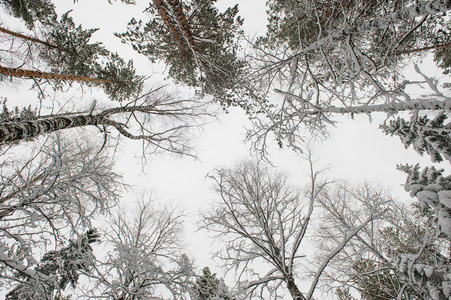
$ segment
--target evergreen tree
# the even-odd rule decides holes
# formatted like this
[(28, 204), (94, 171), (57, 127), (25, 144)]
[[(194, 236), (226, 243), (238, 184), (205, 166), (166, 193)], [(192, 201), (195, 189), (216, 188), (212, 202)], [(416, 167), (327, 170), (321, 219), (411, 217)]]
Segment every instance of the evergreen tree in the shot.
[(420, 205), (425, 209), (431, 208), (434, 212), (437, 223), (441, 231), (451, 237), (451, 176), (443, 177), (443, 169), (438, 170), (434, 167), (425, 167), (420, 173), (418, 164), (414, 166), (408, 165), (399, 165), (398, 169), (404, 172), (408, 175), (404, 186), (406, 191), (409, 192), (411, 197), (416, 197), (420, 201)]
[(426, 116), (415, 118), (412, 123), (399, 117), (389, 122), (389, 125), (383, 124), (379, 127), (384, 131), (385, 134), (395, 135), (399, 136), (406, 148), (412, 145), (415, 150), (421, 155), (425, 152), (429, 154), (433, 162), (439, 162), (445, 159), (451, 162), (451, 124), (448, 120), (447, 114), (440, 112), (435, 118), (430, 119)]
[(37, 80), (48, 79), (52, 81), (57, 89), (66, 84), (77, 81), (90, 85), (100, 85), (113, 100), (121, 101), (137, 95), (142, 90), (143, 77), (136, 74), (132, 61), (126, 62), (116, 54), (109, 51), (99, 43), (90, 43), (91, 36), (98, 29), (83, 29), (81, 25), (77, 27), (67, 11), (59, 20), (56, 15), (52, 16), (51, 22), (45, 25), (41, 31), (43, 38), (38, 39), (4, 29), (0, 31), (12, 36), (31, 41), (36, 43), (37, 54), (49, 70), (38, 71), (31, 68), (0, 66), (0, 73), (6, 76), (32, 78)]
[(447, 38), (445, 42), (443, 47), (441, 47), (435, 51), (434, 57), (434, 61), (436, 61), (438, 66), (443, 69), (443, 73), (448, 75), (451, 71), (451, 41), (449, 32), (451, 28), (451, 23), (448, 23), (446, 27), (442, 30), (448, 33), (444, 36)]
[(231, 7), (221, 14), (214, 5), (217, 0), (195, 0), (182, 2), (178, 0), (154, 0), (146, 10), (150, 17), (150, 21), (144, 22), (133, 19), (129, 22), (127, 32), (116, 34), (125, 43), (130, 43), (136, 51), (146, 56), (153, 62), (162, 60), (169, 68), (169, 76), (180, 82), (196, 87), (201, 87), (201, 91), (214, 96), (217, 100), (226, 105), (242, 103), (242, 99), (236, 98), (233, 91), (239, 83), (239, 78), (244, 62), (237, 58), (238, 44), (237, 38), (241, 35), (240, 27), (243, 21), (238, 15), (238, 6)]
[(17, 276), (23, 279), (23, 282), (17, 286), (6, 295), (6, 300), (33, 299), (53, 299), (54, 292), (65, 290), (69, 283), (73, 288), (77, 285), (80, 273), (81, 272), (89, 273), (93, 264), (93, 257), (91, 244), (99, 241), (99, 235), (95, 229), (91, 229), (77, 240), (70, 240), (69, 245), (59, 250), (51, 251), (47, 252), (42, 258), (35, 270), (39, 277), (33, 278), (24, 274), (17, 274)]
[(197, 296), (199, 300), (232, 300), (231, 296), (229, 295), (228, 290), (224, 283), (222, 279), (218, 279), (215, 273), (212, 274), (209, 267), (205, 267), (202, 271), (202, 275), (197, 278), (193, 289)]
[(4, 6), (14, 17), (23, 19), (26, 25), (29, 29), (33, 29), (35, 25), (35, 22), (39, 21), (44, 24), (50, 24), (52, 17), (56, 14), (55, 12), (53, 3), (49, 0), (0, 0), (0, 5)]

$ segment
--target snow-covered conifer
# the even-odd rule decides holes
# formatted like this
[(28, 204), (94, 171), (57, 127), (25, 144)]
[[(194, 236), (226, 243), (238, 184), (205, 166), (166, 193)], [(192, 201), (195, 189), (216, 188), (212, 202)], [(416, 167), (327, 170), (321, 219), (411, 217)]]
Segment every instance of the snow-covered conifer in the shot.
[(447, 114), (441, 111), (435, 118), (431, 119), (427, 116), (418, 117), (409, 122), (399, 117), (389, 122), (389, 124), (383, 124), (379, 127), (387, 134), (399, 136), (406, 148), (412, 145), (415, 150), (421, 155), (425, 152), (429, 154), (433, 162), (439, 162), (445, 159), (451, 162), (451, 123), (449, 123)]
[(441, 231), (451, 237), (451, 176), (444, 177), (442, 174), (444, 170), (433, 167), (425, 167), (420, 173), (418, 164), (414, 166), (406, 165), (399, 165), (398, 169), (408, 174), (405, 186), (405, 190), (410, 193), (410, 196), (418, 198), (422, 207), (426, 208), (430, 207), (434, 211), (437, 223)]

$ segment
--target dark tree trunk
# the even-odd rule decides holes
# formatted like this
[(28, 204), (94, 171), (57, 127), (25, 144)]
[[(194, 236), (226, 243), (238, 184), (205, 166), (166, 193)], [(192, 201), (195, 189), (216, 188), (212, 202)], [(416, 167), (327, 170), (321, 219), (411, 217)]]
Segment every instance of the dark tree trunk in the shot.
[(66, 116), (54, 117), (46, 119), (29, 120), (25, 121), (9, 122), (0, 123), (0, 144), (2, 144), (34, 137), (47, 133), (68, 128), (80, 127), (89, 125), (108, 124), (112, 123), (105, 116), (101, 115), (92, 116), (90, 115), (79, 115), (77, 116)]
[(306, 299), (299, 290), (292, 277), (291, 277), (286, 280), (287, 287), (293, 299), (294, 300), (306, 300)]

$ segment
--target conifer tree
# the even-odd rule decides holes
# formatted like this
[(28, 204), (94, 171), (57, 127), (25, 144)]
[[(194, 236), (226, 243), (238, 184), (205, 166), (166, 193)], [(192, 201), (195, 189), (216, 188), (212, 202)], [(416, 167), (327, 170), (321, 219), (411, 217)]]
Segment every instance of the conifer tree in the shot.
[[(98, 29), (83, 29), (81, 25), (77, 27), (68, 11), (58, 19), (56, 15), (52, 15), (51, 22), (46, 23), (41, 32), (43, 37), (39, 39), (2, 28), (1, 32), (16, 38), (27, 40), (36, 44), (36, 54), (49, 70), (36, 70), (31, 64), (28, 68), (12, 66), (0, 65), (0, 74), (13, 77), (32, 78), (38, 80), (50, 80), (58, 88), (75, 81), (81, 82), (88, 85), (100, 85), (111, 99), (121, 101), (137, 95), (142, 90), (143, 77), (136, 74), (132, 61), (126, 62), (116, 54), (109, 51), (99, 43), (90, 43), (91, 35)], [(43, 68), (39, 65), (38, 69)]]
[(214, 96), (217, 100), (226, 105), (237, 104), (243, 101), (233, 96), (233, 90), (238, 84), (238, 78), (244, 64), (237, 56), (238, 46), (237, 40), (241, 34), (240, 27), (243, 21), (238, 15), (238, 6), (230, 7), (224, 12), (220, 13), (214, 4), (217, 0), (195, 0), (182, 2), (178, 0), (154, 0), (146, 10), (150, 17), (150, 21), (144, 22), (133, 19), (129, 22), (127, 32), (115, 34), (125, 43), (131, 44), (133, 49), (146, 56), (153, 62), (158, 61), (164, 61), (169, 68), (169, 76), (179, 82), (196, 87), (201, 87), (201, 91)]
[(205, 267), (202, 271), (202, 275), (197, 278), (194, 287), (194, 291), (198, 298), (198, 300), (233, 300), (229, 295), (227, 288), (224, 283), (222, 279), (218, 279), (215, 273), (212, 274), (209, 267)]
[(434, 211), (438, 226), (442, 232), (451, 237), (451, 176), (443, 176), (444, 169), (436, 169), (434, 166), (430, 167), (426, 167), (420, 172), (419, 164), (414, 166), (408, 165), (399, 165), (397, 168), (407, 174), (406, 184), (404, 186), (405, 190), (410, 193), (410, 196), (418, 198), (422, 207), (426, 209), (431, 209)]
[(385, 124), (379, 125), (385, 134), (396, 135), (399, 137), (406, 148), (412, 145), (415, 150), (421, 155), (425, 152), (429, 154), (433, 162), (439, 162), (444, 159), (451, 162), (451, 124), (448, 120), (447, 114), (440, 112), (437, 116), (430, 120), (428, 116), (424, 116), (415, 118), (410, 122), (399, 117), (393, 120), (390, 120), (389, 125)]
[(0, 5), (4, 6), (14, 17), (23, 19), (26, 25), (29, 29), (33, 29), (37, 21), (38, 21), (44, 24), (49, 24), (52, 18), (55, 14), (55, 8), (53, 4), (50, 0), (1, 0)]
[(65, 289), (69, 284), (74, 288), (77, 284), (81, 271), (89, 273), (93, 263), (93, 256), (91, 244), (99, 241), (99, 235), (95, 229), (91, 229), (78, 239), (69, 241), (69, 245), (58, 250), (50, 251), (45, 254), (36, 268), (36, 278), (33, 278), (26, 274), (19, 273), (16, 275), (24, 281), (6, 295), (6, 300), (33, 299), (45, 299), (52, 300), (55, 292), (59, 292)]

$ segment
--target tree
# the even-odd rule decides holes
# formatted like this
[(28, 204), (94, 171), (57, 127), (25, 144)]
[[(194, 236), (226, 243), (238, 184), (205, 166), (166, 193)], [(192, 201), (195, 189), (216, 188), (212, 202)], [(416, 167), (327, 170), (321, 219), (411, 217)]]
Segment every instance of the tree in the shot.
[(213, 95), (215, 99), (226, 105), (235, 104), (244, 105), (243, 100), (237, 98), (233, 91), (239, 83), (239, 75), (244, 65), (243, 61), (237, 58), (238, 44), (237, 40), (241, 34), (240, 27), (243, 21), (238, 15), (238, 6), (234, 6), (221, 13), (213, 6), (216, 1), (196, 0), (182, 2), (178, 0), (154, 0), (145, 11), (150, 15), (150, 20), (146, 23), (133, 19), (129, 22), (127, 33), (116, 34), (125, 43), (130, 43), (133, 49), (146, 56), (153, 62), (163, 60), (169, 68), (169, 76), (190, 86), (201, 87), (201, 92)]
[[(445, 74), (449, 74), (451, 70), (451, 50), (450, 46), (451, 46), (449, 38), (449, 35), (447, 35), (448, 38), (446, 46), (440, 48), (436, 50), (434, 55), (434, 59), (438, 64), (438, 66), (444, 70), (443, 73)], [(449, 32), (451, 25), (451, 24), (448, 23), (446, 28)]]
[[(256, 118), (256, 128), (251, 134), (259, 149), (265, 145), (267, 135), (274, 134), (279, 144), (285, 143), (292, 147), (297, 148), (304, 138), (300, 134), (306, 131), (316, 134), (327, 134), (327, 127), (334, 122), (328, 109), (335, 112), (341, 109), (366, 107), (368, 112), (374, 106), (375, 110), (380, 110), (382, 105), (387, 105), (384, 110), (391, 114), (390, 104), (408, 103), (413, 100), (406, 88), (412, 83), (402, 79), (402, 65), (396, 52), (402, 49), (401, 45), (411, 47), (409, 43), (422, 40), (427, 44), (436, 37), (440, 26), (432, 26), (436, 17), (443, 22), (439, 12), (451, 9), (450, 1), (436, 1), (411, 3), (396, 1), (395, 7), (390, 7), (394, 1), (333, 1), (323, 5), (323, 1), (271, 1), (269, 7), (275, 11), (274, 20), (270, 19), (268, 36), (260, 39), (254, 45), (256, 49), (249, 61), (251, 70), (248, 79), (254, 88), (261, 91), (259, 102), (266, 119)], [(434, 101), (447, 99), (436, 93), (429, 98)], [(422, 39), (417, 38), (415, 32), (421, 33)], [(373, 42), (376, 36), (380, 37), (379, 42)], [(374, 46), (382, 49), (370, 49)], [(349, 109), (348, 114), (355, 114)]]
[(228, 291), (228, 289), (225, 285), (223, 280), (216, 278), (216, 274), (212, 274), (209, 268), (205, 267), (202, 271), (202, 275), (197, 278), (193, 290), (196, 295), (198, 300), (232, 300), (232, 298)]
[[(252, 280), (243, 284), (249, 295), (262, 298), (266, 298), (270, 295), (277, 298), (280, 292), (281, 283), (285, 284), (288, 291), (293, 299), (311, 299), (322, 274), (329, 263), (359, 231), (373, 220), (378, 218), (382, 211), (376, 209), (343, 235), (337, 236), (337, 242), (335, 246), (321, 262), (312, 278), (309, 291), (302, 293), (295, 280), (301, 275), (296, 269), (297, 261), (304, 256), (301, 252), (303, 243), (314, 208), (319, 195), (327, 184), (319, 182), (318, 173), (314, 172), (310, 159), (311, 168), (310, 173), (311, 179), (309, 190), (305, 192), (304, 200), (308, 206), (307, 211), (303, 210), (303, 195), (287, 184), (287, 178), (282, 174), (273, 173), (261, 163), (244, 162), (232, 169), (218, 169), (215, 175), (210, 176), (216, 183), (216, 191), (221, 200), (221, 204), (216, 206), (211, 212), (204, 214), (203, 227), (213, 232), (225, 242), (224, 251), (218, 252), (218, 257), (223, 260), (227, 270), (235, 270), (239, 276), (236, 281)], [(260, 272), (266, 272), (266, 275), (255, 278)]]
[(435, 167), (425, 167), (420, 173), (418, 164), (414, 166), (408, 165), (399, 165), (398, 169), (406, 173), (407, 177), (406, 184), (404, 185), (406, 192), (409, 192), (410, 196), (418, 198), (419, 202), (422, 207), (429, 208), (434, 211), (438, 226), (442, 232), (451, 237), (451, 176), (443, 176), (444, 169), (437, 170)]
[[(0, 65), (0, 73), (6, 76), (31, 78), (38, 82), (45, 80), (51, 80), (56, 88), (60, 88), (65, 84), (76, 81), (91, 85), (99, 85), (103, 87), (106, 94), (114, 100), (121, 101), (138, 95), (142, 89), (143, 77), (136, 74), (132, 61), (126, 62), (116, 54), (109, 51), (99, 43), (90, 43), (91, 36), (97, 29), (84, 30), (81, 26), (76, 26), (68, 11), (58, 20), (56, 14), (52, 15), (51, 22), (46, 23), (40, 33), (44, 37), (40, 39), (21, 34), (2, 28), (2, 32), (14, 39), (18, 38), (32, 43), (19, 43), (19, 47), (9, 49), (12, 56), (10, 66)], [(34, 57), (39, 57), (36, 62)], [(28, 69), (22, 66), (28, 65)]]
[(55, 290), (58, 294), (55, 297), (70, 284), (73, 288), (77, 285), (79, 277), (81, 271), (86, 272), (90, 272), (94, 261), (91, 244), (99, 241), (99, 236), (95, 229), (91, 229), (78, 239), (69, 241), (69, 245), (58, 250), (50, 251), (45, 254), (35, 269), (37, 276), (33, 277), (19, 273), (17, 277), (22, 279), (22, 282), (6, 295), (6, 300), (33, 299), (54, 299)]
[[(21, 150), (22, 158), (18, 159), (9, 149), (3, 150), (0, 179), (0, 218), (1, 226), (0, 261), (2, 265), (2, 282), (9, 284), (19, 281), (20, 291), (41, 282), (53, 291), (60, 283), (62, 288), (70, 282), (74, 283), (77, 277), (76, 273), (84, 268), (84, 264), (60, 266), (64, 269), (55, 269), (56, 263), (66, 261), (65, 255), (77, 255), (71, 249), (77, 245), (71, 243), (60, 251), (56, 249), (67, 240), (75, 236), (82, 236), (81, 232), (91, 229), (92, 218), (99, 214), (108, 212), (111, 206), (117, 202), (123, 185), (120, 176), (113, 172), (112, 161), (105, 155), (99, 153), (94, 144), (82, 136), (78, 139), (69, 139), (61, 135), (55, 135), (46, 142)], [(34, 256), (53, 246), (56, 252), (48, 252), (39, 265)], [(87, 239), (93, 242), (93, 235)], [(78, 267), (77, 272), (72, 267)]]
[(451, 129), (451, 123), (447, 122), (447, 115), (443, 112), (439, 112), (432, 120), (427, 116), (419, 117), (415, 114), (410, 122), (399, 117), (393, 120), (390, 120), (389, 125), (384, 124), (379, 127), (386, 133), (384, 134), (397, 135), (399, 137), (406, 148), (412, 145), (415, 150), (421, 155), (425, 152), (429, 154), (433, 162), (439, 162), (445, 159), (451, 162), (451, 139), (450, 135)]
[[(330, 265), (330, 269), (325, 272), (324, 281), (325, 288), (350, 288), (358, 291), (363, 299), (370, 300), (393, 299), (434, 299), (427, 287), (426, 280), (421, 284), (409, 279), (405, 272), (413, 269), (424, 275), (423, 269), (437, 273), (428, 280), (435, 283), (431, 286), (447, 285), (447, 279), (439, 276), (441, 272), (446, 271), (449, 264), (449, 250), (450, 240), (443, 235), (437, 238), (438, 231), (434, 221), (428, 213), (415, 207), (412, 211), (396, 204), (387, 192), (380, 188), (368, 184), (357, 186), (351, 186), (347, 184), (342, 184), (334, 191), (326, 191), (318, 200), (324, 210), (318, 238), (322, 243), (324, 253), (328, 253), (333, 246), (328, 245), (337, 241), (337, 236), (348, 230), (354, 225), (357, 218), (378, 206), (386, 207), (386, 213), (372, 223), (356, 235)], [(406, 257), (414, 258), (406, 269)]]
[(185, 254), (181, 253), (179, 235), (182, 228), (182, 220), (183, 216), (177, 209), (166, 206), (159, 209), (155, 207), (156, 203), (149, 198), (146, 200), (140, 200), (131, 214), (125, 213), (125, 209), (121, 209), (108, 223), (106, 234), (107, 242), (114, 247), (98, 264), (97, 274), (92, 275), (93, 286), (90, 287), (89, 293), (101, 297), (120, 300), (133, 299), (162, 299), (166, 296), (176, 299), (186, 299), (187, 294), (191, 292), (191, 279), (194, 274), (192, 263)]
[[(139, 97), (123, 106), (103, 110), (97, 113), (93, 113), (95, 102), (93, 104), (90, 111), (78, 114), (74, 113), (44, 116), (40, 116), (34, 120), (27, 120), (17, 119), (11, 122), (0, 122), (0, 144), (9, 143), (35, 137), (52, 132), (72, 128), (79, 128), (84, 126), (113, 127), (119, 132), (119, 136), (134, 140), (141, 140), (144, 144), (144, 148), (152, 152), (162, 150), (182, 154), (191, 155), (188, 134), (200, 125), (203, 118), (213, 116), (215, 112), (210, 112), (206, 104), (196, 100), (176, 100), (174, 95), (168, 95), (156, 89)], [(110, 136), (106, 130), (102, 130), (106, 137)]]
[(0, 5), (4, 6), (14, 17), (23, 19), (26, 25), (29, 29), (33, 29), (37, 20), (44, 24), (47, 24), (51, 22), (51, 18), (56, 14), (55, 12), (53, 3), (49, 0), (24, 0), (20, 1), (14, 0), (0, 0)]

